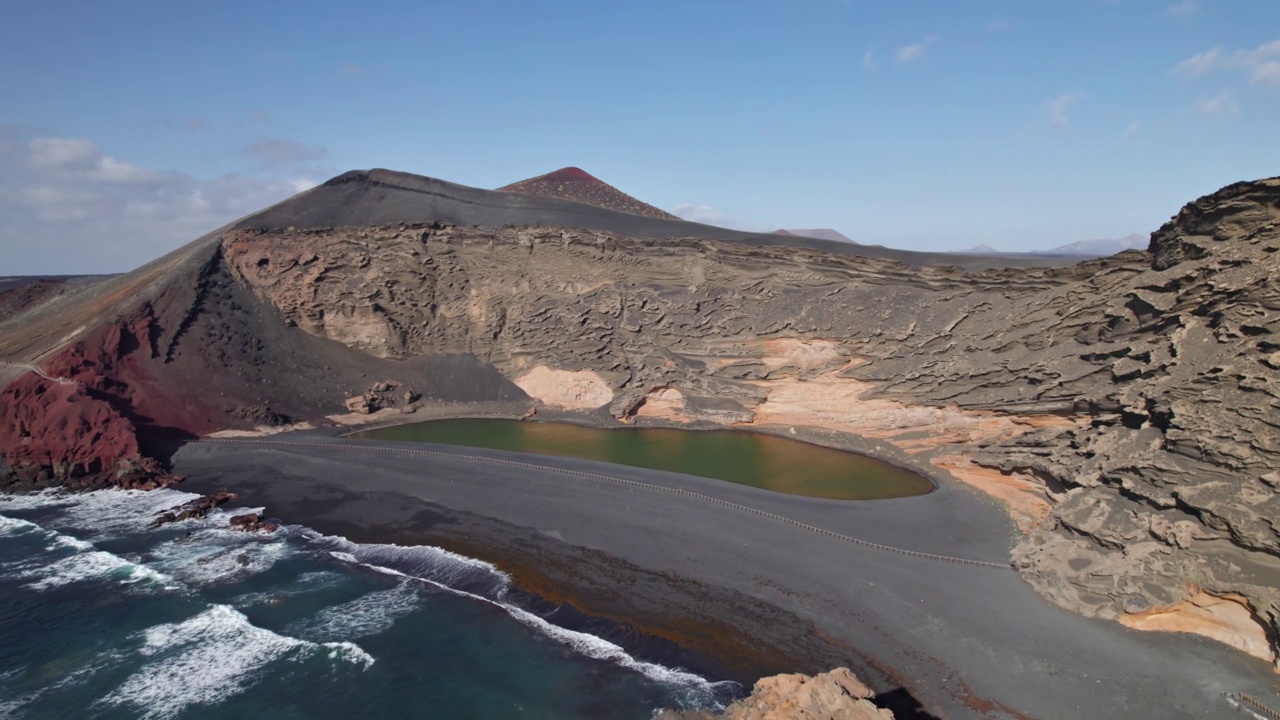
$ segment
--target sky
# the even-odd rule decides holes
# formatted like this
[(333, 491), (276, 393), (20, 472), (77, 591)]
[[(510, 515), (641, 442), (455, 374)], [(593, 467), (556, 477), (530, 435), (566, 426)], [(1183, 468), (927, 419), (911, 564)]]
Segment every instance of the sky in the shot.
[(788, 0), (360, 2), (178, 2), (41, 0), (0, 6), (0, 275), (125, 272), (233, 220), (350, 169), (384, 167), (489, 189), (566, 166), (578, 166), (627, 193), (690, 219), (749, 230), (830, 227), (859, 242), (911, 249), (962, 250), (982, 243), (1004, 251), (1043, 249), (1079, 240), (1151, 233), (1187, 202), (1233, 182), (1280, 175), (1280, 6), (1278, 0)]

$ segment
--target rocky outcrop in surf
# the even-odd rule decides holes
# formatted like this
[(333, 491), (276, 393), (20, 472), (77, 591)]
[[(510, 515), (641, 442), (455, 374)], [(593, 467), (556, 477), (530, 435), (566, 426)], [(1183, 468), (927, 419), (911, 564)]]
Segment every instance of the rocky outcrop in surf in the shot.
[(893, 720), (893, 711), (877, 707), (873, 702), (875, 694), (847, 668), (838, 668), (829, 672), (810, 677), (802, 674), (786, 674), (763, 678), (756, 682), (750, 695), (729, 705), (722, 714), (700, 711), (683, 711), (665, 710), (654, 716), (659, 720), (711, 720), (716, 717), (731, 720)]
[[(220, 491), (194, 498), (176, 507), (158, 513), (152, 523), (151, 527), (158, 527), (168, 524), (193, 519), (204, 519), (209, 512), (222, 505), (235, 500), (237, 496), (229, 491)], [(257, 520), (256, 514), (253, 519)]]

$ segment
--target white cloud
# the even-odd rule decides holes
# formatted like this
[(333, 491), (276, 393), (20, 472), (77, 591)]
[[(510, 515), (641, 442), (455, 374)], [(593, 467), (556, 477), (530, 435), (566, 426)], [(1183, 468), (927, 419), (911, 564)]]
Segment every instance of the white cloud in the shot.
[(1127, 126), (1121, 136), (1126, 140), (1130, 140), (1137, 135), (1137, 134), (1141, 129), (1143, 125), (1141, 121), (1136, 121)]
[(0, 272), (7, 274), (66, 274), (128, 271), (241, 216), (246, 215), (316, 184), (311, 176), (283, 175), (260, 177), (232, 174), (204, 181), (182, 173), (140, 167), (105, 154), (94, 142), (82, 138), (32, 137), (30, 132), (0, 124), (0, 197)]
[(1163, 14), (1167, 16), (1186, 18), (1196, 14), (1200, 9), (1199, 3), (1195, 0), (1183, 0), (1171, 6), (1166, 7)]
[(905, 64), (922, 58), (926, 56), (928, 48), (936, 42), (936, 36), (930, 35), (923, 39), (921, 42), (901, 47), (895, 52), (895, 61), (899, 64)]
[(1174, 69), (1174, 73), (1194, 77), (1205, 75), (1211, 71), (1233, 71), (1244, 73), (1253, 84), (1263, 84), (1280, 89), (1280, 40), (1273, 40), (1252, 50), (1237, 50), (1228, 54), (1223, 54), (1220, 48), (1201, 53), (1179, 63)]
[(1280, 61), (1271, 60), (1264, 62), (1258, 64), (1251, 69), (1251, 78), (1252, 82), (1265, 84), (1275, 87), (1280, 87)]
[(324, 148), (317, 146), (307, 146), (298, 141), (286, 138), (261, 138), (243, 149), (244, 154), (260, 158), (269, 164), (283, 164), (305, 162), (324, 159), (328, 154)]
[(866, 71), (875, 71), (878, 67), (877, 63), (876, 63), (873, 50), (867, 49), (864, 53), (861, 64), (863, 69)]
[(689, 221), (733, 229), (742, 230), (751, 230), (744, 224), (732, 217), (710, 206), (692, 203), (685, 203), (676, 206), (671, 210), (672, 214)]
[(1069, 107), (1086, 97), (1086, 93), (1081, 92), (1077, 93), (1066, 93), (1044, 103), (1049, 114), (1049, 122), (1053, 127), (1063, 130), (1068, 130), (1071, 126), (1066, 112)]
[(57, 138), (38, 138), (30, 142), (30, 160), (38, 166), (48, 168), (89, 168), (103, 156), (100, 150), (92, 141), (81, 139)]
[(1240, 108), (1229, 92), (1225, 91), (1216, 96), (1199, 100), (1195, 106), (1198, 111), (1207, 116), (1214, 117), (1229, 114), (1239, 114)]
[(1220, 49), (1215, 49), (1196, 55), (1179, 63), (1173, 71), (1178, 74), (1195, 77), (1203, 75), (1212, 70), (1217, 63), (1220, 53)]
[(29, 142), (29, 159), (31, 164), (53, 175), (82, 176), (106, 183), (136, 184), (157, 182), (163, 177), (161, 173), (140, 168), (105, 155), (97, 145), (87, 139), (57, 138), (37, 138)]

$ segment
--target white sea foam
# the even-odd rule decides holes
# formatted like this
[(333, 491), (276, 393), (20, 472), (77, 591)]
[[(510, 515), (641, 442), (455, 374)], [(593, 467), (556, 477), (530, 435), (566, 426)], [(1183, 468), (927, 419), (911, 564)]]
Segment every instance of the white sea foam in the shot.
[(238, 596), (229, 603), (236, 607), (243, 608), (258, 605), (279, 603), (284, 599), (320, 590), (339, 582), (344, 578), (341, 574), (330, 571), (319, 571), (305, 573), (296, 577), (287, 587), (283, 587), (269, 591), (255, 592)]
[(148, 555), (149, 563), (188, 584), (201, 586), (242, 580), (246, 577), (264, 572), (289, 555), (291, 550), (282, 537), (272, 536), (264, 537), (233, 530), (217, 528), (203, 528), (185, 537), (158, 544)]
[(22, 573), (25, 578), (37, 573), (39, 578), (25, 585), (29, 589), (42, 591), (74, 583), (119, 573), (123, 578), (131, 575), (132, 564), (122, 558), (109, 553), (97, 551), (81, 552), (50, 563), (39, 569)]
[(145, 665), (99, 702), (107, 704), (132, 706), (143, 718), (173, 718), (189, 706), (214, 704), (243, 691), (253, 684), (263, 668), (282, 659), (315, 653), (367, 668), (375, 661), (359, 647), (349, 642), (318, 644), (278, 634), (253, 625), (243, 614), (226, 605), (214, 605), (204, 612), (183, 622), (158, 625), (143, 632), (139, 654), (155, 659)]
[[(23, 538), (28, 539), (39, 539), (47, 542), (46, 550), (52, 551), (57, 548), (56, 535), (46, 530), (35, 523), (22, 519), (0, 515), (0, 538), (11, 538), (18, 542), (23, 542)], [(28, 553), (11, 553), (16, 558), (0, 564), (0, 575), (12, 577), (28, 577), (30, 573), (46, 564), (47, 559), (43, 554), (26, 552)]]
[(310, 587), (324, 587), (342, 579), (342, 575), (334, 571), (314, 571), (305, 573), (297, 577), (293, 584)]
[(176, 589), (181, 586), (172, 578), (145, 565), (96, 548), (93, 544), (25, 520), (14, 519), (0, 515), (0, 527), (13, 528), (20, 532), (43, 535), (47, 540), (46, 549), (48, 555), (34, 555), (4, 564), (3, 571), (16, 579), (27, 580), (25, 588), (41, 591), (89, 580), (98, 580), (110, 577), (129, 584), (147, 581), (165, 589)]
[(23, 535), (35, 532), (39, 532), (43, 530), (40, 526), (35, 523), (26, 520), (0, 515), (0, 537)]
[[(120, 653), (109, 651), (97, 655), (85, 665), (71, 671), (55, 682), (8, 701), (0, 700), (0, 717), (7, 718), (20, 717), (22, 709), (34, 703), (48, 694), (84, 683), (99, 671), (112, 664), (120, 658)], [(21, 669), (0, 675), (0, 684), (21, 674)]]
[(395, 588), (369, 593), (349, 602), (322, 610), (309, 620), (298, 623), (290, 627), (290, 633), (314, 641), (352, 639), (381, 633), (389, 629), (399, 619), (412, 613), (420, 607), (418, 590), (406, 580)]
[(580, 654), (599, 660), (611, 662), (640, 673), (655, 681), (680, 688), (686, 695), (682, 700), (690, 707), (720, 706), (716, 689), (717, 683), (712, 683), (693, 673), (640, 660), (630, 655), (621, 647), (597, 636), (560, 627), (534, 614), (508, 603), (496, 603), (515, 619), (525, 625), (569, 647)]
[[(331, 550), (331, 555), (339, 560), (358, 564), (383, 573), (418, 580), (453, 594), (499, 607), (517, 621), (587, 657), (616, 664), (639, 673), (652, 680), (678, 690), (680, 704), (689, 707), (724, 709), (720, 698), (732, 696), (738, 684), (730, 682), (713, 683), (693, 673), (640, 660), (632, 656), (621, 647), (597, 636), (560, 627), (515, 605), (454, 587), (431, 578), (408, 574), (400, 570), (369, 563), (357, 553)], [(487, 562), (463, 558), (493, 568)], [(347, 542), (357, 548), (370, 547)], [(505, 580), (507, 576), (494, 568)]]
[(74, 496), (62, 490), (55, 488), (32, 493), (20, 494), (8, 494), (0, 495), (0, 509), (20, 510), (42, 508), (58, 504), (64, 502), (69, 504), (74, 502)]
[[(59, 533), (55, 533), (51, 543), (46, 549), (54, 550), (61, 548), (68, 548), (80, 551), (87, 551), (94, 550), (95, 546), (91, 543), (72, 536), (66, 535)], [(54, 531), (46, 531), (51, 533)]]
[(57, 510), (56, 514), (42, 524), (60, 530), (75, 530), (88, 535), (91, 539), (102, 539), (139, 532), (148, 528), (157, 514), (200, 496), (195, 494), (168, 489), (150, 491), (132, 490), (103, 490), (81, 493), (69, 493), (59, 490), (47, 490), (34, 494), (0, 496), (0, 510)]
[(393, 544), (367, 544), (355, 543), (340, 537), (315, 535), (310, 538), (313, 544), (338, 556), (350, 556), (352, 562), (371, 567), (390, 570), (406, 576), (430, 581), (452, 588), (489, 596), (501, 596), (510, 584), (509, 577), (492, 564), (432, 546), (404, 546)]
[[(8, 718), (16, 716), (18, 711), (34, 699), (35, 692), (27, 695), (14, 698), (6, 699), (0, 694), (0, 717)], [(4, 688), (10, 681), (22, 674), (25, 668), (13, 668), (6, 671), (0, 672), (0, 689)]]

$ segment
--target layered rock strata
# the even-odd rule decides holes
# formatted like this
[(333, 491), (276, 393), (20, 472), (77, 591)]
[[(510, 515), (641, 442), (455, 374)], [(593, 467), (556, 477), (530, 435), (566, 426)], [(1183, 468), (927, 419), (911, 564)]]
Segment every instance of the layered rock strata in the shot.
[[(1153, 236), (1150, 254), (1134, 252), (1061, 269), (995, 269), (976, 274), (796, 248), (751, 247), (696, 239), (632, 240), (607, 233), (542, 227), (469, 228), (414, 225), (284, 231), (240, 229), (222, 237), (229, 272), (292, 325), (383, 359), (466, 352), (490, 364), (548, 406), (669, 421), (825, 427), (876, 438), (988, 489), (1003, 490), (1028, 533), (1014, 554), (1028, 581), (1064, 607), (1102, 617), (1178, 612), (1180, 604), (1204, 594), (1233, 601), (1249, 621), (1224, 620), (1225, 638), (1250, 625), (1251, 638), (1235, 644), (1271, 660), (1275, 649), (1278, 455), (1277, 259), (1280, 180), (1235, 185), (1190, 205)], [(1186, 629), (1204, 629), (1199, 616)]]
[[(1060, 268), (997, 268), (976, 272), (803, 246), (678, 237), (658, 239), (554, 226), (381, 222), (438, 203), (450, 185), (378, 172), (344, 175), (316, 191), (222, 230), (138, 272), (73, 296), (23, 299), (23, 315), (0, 323), (0, 357), (11, 363), (35, 363), (46, 376), (4, 367), (2, 446), (9, 463), (31, 481), (74, 478), (103, 482), (162, 481), (162, 467), (133, 469), (153, 456), (122, 438), (167, 429), (187, 435), (250, 425), (264, 413), (311, 421), (346, 411), (344, 399), (366, 396), (375, 382), (420, 395), (423, 404), (485, 401), (572, 411), (594, 420), (757, 426), (780, 432), (834, 430), (868, 437), (885, 452), (928, 464), (1001, 497), (1024, 531), (1013, 556), (1027, 581), (1065, 608), (1142, 627), (1202, 632), (1273, 662), (1280, 632), (1280, 421), (1280, 285), (1280, 179), (1237, 184), (1190, 204), (1152, 236), (1150, 249)], [(642, 218), (645, 232), (687, 226)], [(381, 223), (331, 226), (334, 218)]]

